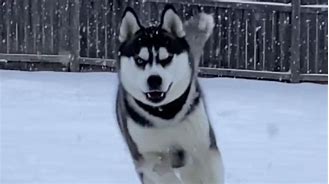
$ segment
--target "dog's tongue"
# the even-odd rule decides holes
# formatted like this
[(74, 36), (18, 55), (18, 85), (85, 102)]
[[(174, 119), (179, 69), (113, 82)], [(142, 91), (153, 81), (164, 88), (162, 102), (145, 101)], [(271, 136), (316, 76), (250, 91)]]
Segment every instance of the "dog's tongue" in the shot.
[(154, 92), (150, 92), (146, 93), (146, 98), (151, 101), (155, 103), (157, 103), (161, 101), (165, 98), (165, 94), (164, 92), (160, 92), (156, 91)]

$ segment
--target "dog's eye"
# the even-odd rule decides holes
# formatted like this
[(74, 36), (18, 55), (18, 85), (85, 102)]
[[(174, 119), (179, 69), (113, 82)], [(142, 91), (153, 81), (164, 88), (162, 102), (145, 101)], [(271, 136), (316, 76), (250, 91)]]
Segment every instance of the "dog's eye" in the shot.
[(142, 66), (146, 64), (147, 61), (146, 61), (139, 57), (137, 57), (136, 56), (135, 61), (138, 66)]
[(173, 54), (169, 54), (167, 58), (163, 59), (162, 58), (159, 62), (162, 66), (166, 66), (167, 65), (171, 62), (173, 58)]

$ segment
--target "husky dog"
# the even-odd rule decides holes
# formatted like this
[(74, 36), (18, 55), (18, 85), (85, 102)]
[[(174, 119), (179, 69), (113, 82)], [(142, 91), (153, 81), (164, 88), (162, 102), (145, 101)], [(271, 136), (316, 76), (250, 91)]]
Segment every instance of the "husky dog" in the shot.
[[(119, 39), (121, 43), (118, 54), (119, 80), (116, 109), (118, 124), (132, 156), (141, 181), (145, 184), (222, 184), (224, 180), (222, 160), (220, 152), (216, 144), (216, 139), (208, 118), (197, 77), (196, 66), (199, 62), (203, 47), (213, 28), (213, 18), (209, 15), (200, 15), (184, 25), (173, 6), (167, 4), (162, 13), (159, 26), (143, 27), (133, 9), (128, 7), (124, 12), (120, 28)], [(194, 28), (200, 32), (193, 31)]]

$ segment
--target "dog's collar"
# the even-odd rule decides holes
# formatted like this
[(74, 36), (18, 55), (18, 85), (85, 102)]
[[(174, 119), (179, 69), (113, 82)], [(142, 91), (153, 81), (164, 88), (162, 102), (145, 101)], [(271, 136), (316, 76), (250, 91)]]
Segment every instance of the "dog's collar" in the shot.
[(173, 101), (167, 104), (161, 106), (155, 107), (151, 106), (134, 99), (137, 105), (145, 111), (154, 116), (163, 119), (167, 120), (172, 119), (181, 111), (183, 107), (187, 100), (189, 93), (190, 95), (191, 84), (189, 84), (189, 85), (182, 95)]
[(154, 126), (153, 123), (152, 123), (144, 117), (137, 112), (132, 108), (127, 100), (128, 99), (124, 99), (125, 109), (126, 107), (127, 112), (129, 115), (134, 121), (135, 122), (144, 127), (152, 127)]

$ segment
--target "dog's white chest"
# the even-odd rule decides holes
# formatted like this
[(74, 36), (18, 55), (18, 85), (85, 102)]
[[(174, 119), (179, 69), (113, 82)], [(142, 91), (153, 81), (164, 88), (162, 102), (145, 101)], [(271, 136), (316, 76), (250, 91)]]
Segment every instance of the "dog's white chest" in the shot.
[(203, 107), (200, 104), (191, 114), (184, 119), (184, 121), (172, 126), (160, 128), (148, 128), (142, 127), (129, 118), (128, 123), (128, 129), (131, 136), (134, 141), (137, 145), (139, 152), (143, 153), (152, 152), (163, 152), (168, 151), (169, 148), (173, 146), (179, 146), (183, 148), (188, 151), (192, 151), (195, 149), (209, 147), (209, 125), (207, 117)]

